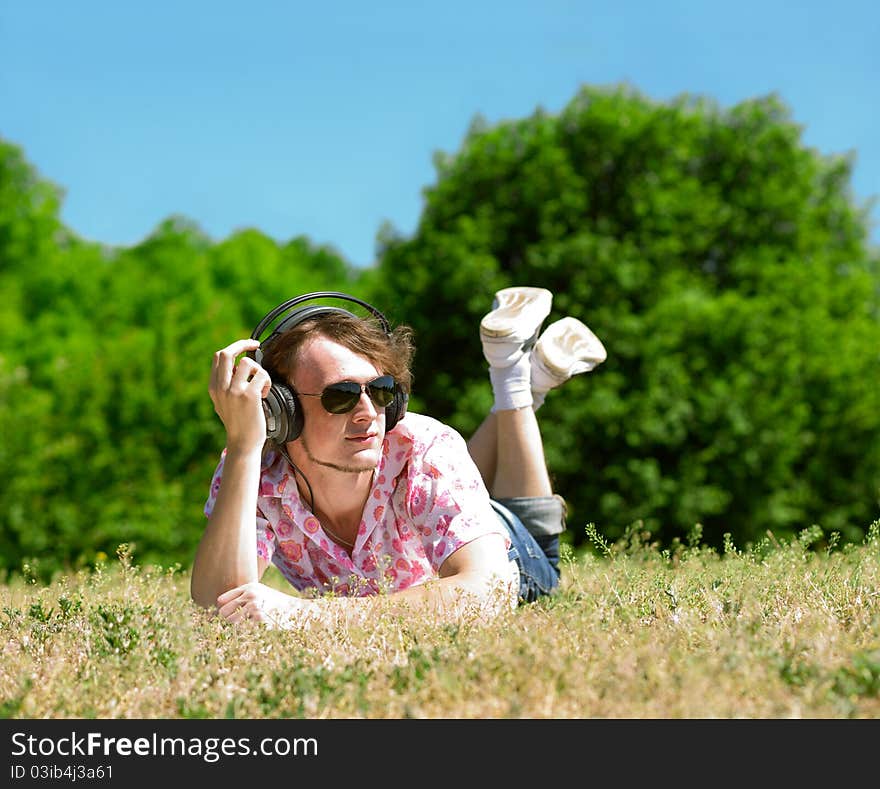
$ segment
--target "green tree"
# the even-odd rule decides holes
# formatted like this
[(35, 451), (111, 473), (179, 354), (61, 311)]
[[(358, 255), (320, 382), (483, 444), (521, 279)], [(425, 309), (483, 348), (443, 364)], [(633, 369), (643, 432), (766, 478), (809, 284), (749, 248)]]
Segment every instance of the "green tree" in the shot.
[(608, 348), (607, 363), (550, 394), (541, 412), (547, 455), (558, 488), (569, 500), (571, 538), (581, 544), (587, 521), (616, 538), (637, 524), (666, 544), (701, 524), (705, 538), (719, 546), (727, 532), (739, 543), (763, 537), (768, 530), (783, 536), (815, 523), (857, 541), (880, 504), (880, 284), (877, 253), (867, 244), (868, 206), (858, 206), (850, 193), (851, 158), (821, 155), (801, 143), (801, 131), (777, 96), (750, 100), (725, 111), (707, 99), (687, 97), (659, 104), (628, 88), (585, 88), (555, 117), (539, 110), (530, 117), (489, 127), (477, 121), (456, 155), (436, 155), (437, 180), (424, 191), (425, 210), (411, 239), (384, 226), (376, 281), (415, 329), (418, 349), (415, 369), (416, 405), (470, 433), (491, 400), (475, 327), (497, 288), (513, 284), (543, 285), (556, 293), (549, 321), (570, 313), (590, 325)]

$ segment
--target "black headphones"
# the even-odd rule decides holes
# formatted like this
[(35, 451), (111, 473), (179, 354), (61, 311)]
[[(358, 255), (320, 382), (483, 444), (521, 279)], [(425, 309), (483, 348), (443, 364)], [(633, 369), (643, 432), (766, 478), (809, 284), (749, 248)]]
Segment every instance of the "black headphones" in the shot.
[[(379, 322), (386, 335), (391, 335), (390, 325), (384, 315), (377, 309), (366, 302), (347, 294), (333, 291), (323, 291), (304, 294), (284, 302), (267, 314), (259, 323), (251, 334), (251, 338), (261, 341), (260, 348), (246, 354), (262, 365), (264, 349), (283, 333), (307, 319), (320, 315), (336, 313), (353, 317), (358, 316), (342, 308), (323, 305), (313, 305), (301, 307), (293, 312), (278, 324), (266, 340), (260, 340), (262, 334), (275, 319), (303, 302), (323, 298), (339, 299), (355, 303), (367, 309)], [(267, 369), (273, 381), (268, 394), (262, 402), (267, 428), (267, 437), (282, 446), (287, 442), (298, 438), (303, 428), (303, 414), (295, 393), (285, 382), (276, 380), (274, 371)], [(405, 414), (409, 395), (397, 384), (392, 402), (385, 408), (386, 424), (386, 433), (391, 431)]]

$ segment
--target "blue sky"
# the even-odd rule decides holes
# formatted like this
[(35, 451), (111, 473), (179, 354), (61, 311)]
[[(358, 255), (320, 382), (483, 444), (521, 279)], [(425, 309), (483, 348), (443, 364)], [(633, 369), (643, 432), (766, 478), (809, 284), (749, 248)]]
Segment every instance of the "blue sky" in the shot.
[[(114, 245), (136, 244), (169, 215), (184, 215), (217, 241), (244, 227), (255, 227), (281, 241), (300, 235), (333, 247), (354, 265), (371, 265), (378, 228), (386, 220), (404, 235), (414, 231), (421, 210), (423, 188), (434, 183), (433, 152), (455, 153), (477, 113), (490, 123), (527, 116), (539, 106), (551, 113), (560, 111), (583, 85), (608, 86), (625, 83), (660, 102), (685, 93), (709, 96), (725, 106), (777, 92), (804, 130), (803, 141), (823, 154), (855, 153), (853, 192), (859, 203), (880, 195), (880, 3), (859, 0), (805, 1), (618, 0), (614, 2), (561, 0), (418, 3), (408, 2), (251, 2), (0, 0), (0, 137), (19, 146), (41, 175), (65, 190), (62, 218), (81, 237)], [(873, 207), (873, 240), (879, 240), (880, 206)]]

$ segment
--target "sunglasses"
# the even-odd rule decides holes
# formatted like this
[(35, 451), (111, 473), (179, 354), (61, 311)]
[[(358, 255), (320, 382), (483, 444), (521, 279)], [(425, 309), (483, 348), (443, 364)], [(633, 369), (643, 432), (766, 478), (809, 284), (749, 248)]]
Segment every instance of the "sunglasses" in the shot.
[(391, 404), (396, 392), (396, 381), (391, 375), (383, 375), (365, 384), (361, 384), (351, 381), (344, 381), (328, 385), (321, 393), (314, 394), (297, 392), (298, 396), (313, 397), (320, 397), (322, 405), (326, 411), (332, 414), (343, 414), (352, 411), (358, 403), (362, 393), (366, 392), (374, 405), (378, 408), (384, 408)]

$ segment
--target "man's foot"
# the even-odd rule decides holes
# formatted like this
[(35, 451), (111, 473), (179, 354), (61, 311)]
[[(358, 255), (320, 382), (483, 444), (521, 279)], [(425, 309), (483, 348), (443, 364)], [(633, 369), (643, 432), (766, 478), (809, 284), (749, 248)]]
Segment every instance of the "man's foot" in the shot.
[(493, 310), (484, 316), (479, 327), (484, 355), (491, 367), (502, 368), (513, 365), (534, 345), (544, 321), (551, 309), (552, 293), (547, 289), (531, 287), (510, 287), (498, 291), (495, 295)]
[(585, 324), (573, 317), (565, 317), (553, 323), (540, 335), (531, 354), (531, 380), (533, 395), (539, 395), (534, 399), (543, 401), (543, 394), (564, 382), (574, 375), (591, 371), (607, 359), (607, 352), (600, 340)]

